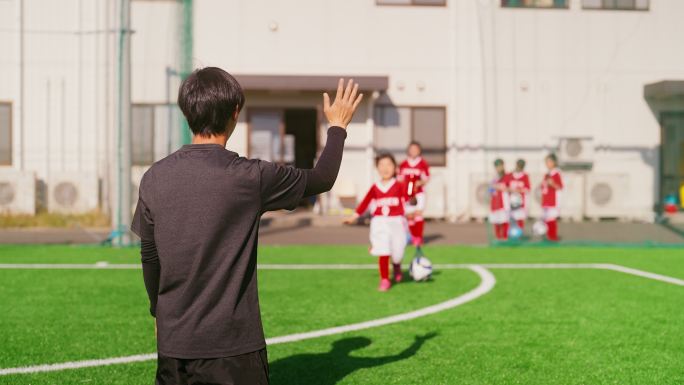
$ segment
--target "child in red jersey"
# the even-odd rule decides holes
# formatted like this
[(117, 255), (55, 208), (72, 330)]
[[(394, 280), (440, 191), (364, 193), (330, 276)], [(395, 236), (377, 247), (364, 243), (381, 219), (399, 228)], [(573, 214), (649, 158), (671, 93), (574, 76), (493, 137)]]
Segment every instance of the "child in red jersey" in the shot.
[(510, 180), (510, 175), (506, 174), (503, 159), (495, 159), (494, 164), (497, 176), (492, 182), (489, 189), (490, 195), (490, 210), (489, 221), (493, 224), (494, 228), (495, 236), (497, 240), (504, 241), (508, 239), (510, 205), (508, 192)]
[(423, 213), (425, 206), (425, 194), (423, 187), (429, 180), (430, 173), (428, 163), (421, 157), (422, 149), (420, 143), (414, 141), (409, 144), (407, 151), (407, 159), (402, 162), (399, 167), (399, 178), (407, 188), (407, 192), (409, 200), (406, 206), (406, 212), (413, 245), (419, 248), (423, 245), (424, 222)]
[(528, 198), (531, 187), (530, 180), (528, 174), (524, 171), (526, 163), (523, 159), (517, 159), (515, 171), (510, 174), (509, 190), (511, 199), (511, 218), (516, 221), (518, 227), (523, 231), (527, 217)]
[(560, 194), (563, 188), (563, 183), (560, 171), (557, 167), (557, 159), (555, 154), (549, 154), (545, 159), (546, 166), (548, 171), (543, 180), (541, 186), (542, 198), (543, 218), (547, 226), (547, 239), (554, 242), (559, 240), (558, 235), (558, 227), (557, 220), (560, 215)]
[(403, 259), (407, 236), (404, 206), (407, 199), (406, 187), (400, 182), (396, 180), (396, 162), (393, 156), (389, 154), (381, 154), (376, 159), (376, 166), (381, 180), (373, 185), (357, 208), (354, 217), (345, 220), (345, 224), (351, 224), (369, 209), (372, 217), (370, 227), (371, 255), (379, 257), (379, 269), (381, 278), (379, 288), (380, 292), (390, 290), (391, 284), (389, 277), (389, 261), (391, 256), (394, 269), (394, 278), (396, 283), (402, 280), (401, 263)]

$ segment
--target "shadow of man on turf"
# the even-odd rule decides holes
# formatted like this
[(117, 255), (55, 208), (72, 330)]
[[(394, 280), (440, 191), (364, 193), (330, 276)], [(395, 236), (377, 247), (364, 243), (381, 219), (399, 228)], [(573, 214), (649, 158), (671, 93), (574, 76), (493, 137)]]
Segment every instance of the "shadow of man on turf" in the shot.
[(330, 351), (325, 353), (309, 354), (299, 354), (284, 358), (270, 363), (270, 377), (272, 385), (334, 385), (351, 373), (360, 369), (380, 366), (403, 360), (415, 355), (426, 341), (435, 337), (437, 333), (430, 333), (423, 336), (416, 336), (414, 342), (408, 347), (398, 354), (380, 357), (360, 357), (350, 356), (351, 352), (367, 347), (373, 342), (367, 337), (354, 337), (342, 339), (334, 342)]

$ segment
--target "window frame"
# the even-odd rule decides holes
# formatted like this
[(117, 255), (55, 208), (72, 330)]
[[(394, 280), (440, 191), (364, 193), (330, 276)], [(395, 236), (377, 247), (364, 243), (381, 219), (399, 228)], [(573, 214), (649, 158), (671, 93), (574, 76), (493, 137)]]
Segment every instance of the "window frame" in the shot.
[(0, 160), (0, 166), (12, 166), (13, 162), (13, 112), (14, 114), (13, 107), (13, 101), (7, 100), (0, 100), (0, 105), (5, 105), (9, 106), (9, 131), (8, 129), (9, 135), (9, 163), (4, 163)]
[[(584, 0), (581, 0), (581, 6), (582, 10), (591, 11), (616, 11), (639, 12), (646, 12), (650, 11), (651, 0), (648, 0), (648, 4), (646, 8), (637, 8), (635, 3), (635, 8), (624, 8), (612, 7), (610, 8), (602, 6), (599, 7), (585, 6)], [(603, 0), (600, 1), (603, 3)]]
[(505, 9), (528, 9), (551, 10), (570, 10), (570, 0), (564, 0), (566, 5), (562, 7), (552, 6), (524, 6), (526, 5), (514, 6), (506, 5), (504, 2), (508, 0), (500, 0), (500, 8)]
[[(131, 166), (151, 166), (155, 161), (155, 152), (156, 148), (155, 143), (156, 135), (155, 131), (156, 127), (156, 108), (162, 106), (167, 106), (174, 105), (171, 103), (163, 103), (145, 102), (140, 103), (131, 103), (131, 112), (134, 107), (144, 107), (151, 108), (152, 112), (151, 117), (151, 159), (150, 163), (136, 163), (133, 157), (133, 143), (131, 140)], [(133, 125), (131, 120), (131, 132), (133, 132)]]
[(375, 5), (377, 6), (400, 7), (447, 7), (448, 5), (448, 0), (443, 0), (443, 4), (417, 4), (415, 1), (417, 0), (408, 0), (411, 2), (407, 4), (402, 4), (380, 3), (381, 0), (375, 0)]
[[(447, 167), (448, 163), (448, 156), (449, 146), (447, 141), (448, 137), (448, 110), (446, 105), (408, 105), (378, 104), (373, 107), (376, 108), (383, 108), (392, 107), (397, 109), (406, 108), (410, 109), (410, 123), (409, 132), (410, 136), (409, 141), (415, 141), (415, 133), (416, 127), (414, 109), (424, 109), (441, 110), (444, 112), (443, 133), (443, 139), (444, 145), (443, 149), (444, 157), (444, 162), (437, 163), (429, 162), (429, 167)], [(377, 156), (378, 151), (378, 147), (376, 144), (376, 128), (374, 127), (381, 126), (376, 122), (374, 122), (373, 139), (373, 149)], [(426, 151), (424, 147), (422, 151)], [(405, 145), (408, 146), (409, 142)]]

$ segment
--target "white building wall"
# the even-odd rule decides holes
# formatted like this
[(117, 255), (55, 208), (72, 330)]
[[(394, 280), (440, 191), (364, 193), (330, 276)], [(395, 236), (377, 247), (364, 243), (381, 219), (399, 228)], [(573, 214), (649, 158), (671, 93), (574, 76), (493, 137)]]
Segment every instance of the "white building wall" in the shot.
[[(592, 174), (627, 174), (629, 181), (624, 215), (628, 217), (647, 218), (651, 215), (656, 198), (660, 134), (658, 122), (651, 112), (643, 96), (643, 85), (666, 79), (684, 79), (684, 52), (673, 48), (684, 44), (684, 27), (677, 20), (684, 12), (683, 1), (653, 1), (649, 12), (627, 11), (583, 10), (579, 1), (571, 1), (571, 10), (507, 9), (492, 5), (483, 21), (486, 78), (491, 122), (486, 128), (488, 146), (500, 150), (491, 152), (491, 159), (499, 154), (511, 163), (517, 156), (524, 155), (530, 160), (530, 172), (542, 171), (540, 152), (557, 144), (557, 136), (592, 136), (597, 150)], [(521, 152), (513, 147), (532, 150)]]
[[(580, 0), (570, 0), (570, 10), (503, 9), (498, 0), (474, 1), (449, 1), (446, 7), (378, 6), (372, 0), (300, 0), (295, 4), (273, 0), (197, 0), (194, 12), (194, 66), (218, 65), (232, 73), (282, 75), (387, 75), (391, 81), (386, 95), (398, 106), (446, 105), (447, 111), (448, 167), (434, 170), (446, 182), (446, 208), (449, 218), (468, 218), (472, 213), (470, 177), (475, 173), (490, 173), (492, 159), (501, 155), (510, 165), (517, 157), (527, 158), (530, 173), (542, 172), (542, 156), (557, 145), (558, 136), (592, 136), (596, 149), (593, 173), (628, 174), (629, 194), (624, 215), (649, 217), (657, 192), (659, 125), (643, 98), (643, 85), (664, 79), (684, 79), (684, 25), (679, 18), (684, 12), (684, 1), (652, 0), (649, 12), (582, 10)], [(113, 178), (115, 131), (117, 1), (111, 0), (24, 0), (24, 122), (20, 122), (19, 43), (19, 0), (0, 1), (0, 49), (11, 54), (0, 56), (0, 100), (13, 102), (13, 166), (35, 171), (42, 180), (52, 172), (96, 172), (105, 184)], [(176, 100), (179, 77), (171, 72), (178, 68), (180, 6), (177, 1), (132, 1), (132, 102), (161, 104)], [(350, 127), (348, 145), (339, 179), (362, 194), (375, 175), (372, 169), (373, 124), (370, 103)], [(267, 104), (319, 106), (319, 94), (300, 95), (248, 95), (247, 107)], [(248, 139), (245, 114), (228, 147), (246, 155)], [(167, 142), (161, 120), (157, 140)], [(164, 156), (168, 148), (160, 144), (156, 157)], [(108, 202), (107, 189), (103, 187), (103, 202)]]

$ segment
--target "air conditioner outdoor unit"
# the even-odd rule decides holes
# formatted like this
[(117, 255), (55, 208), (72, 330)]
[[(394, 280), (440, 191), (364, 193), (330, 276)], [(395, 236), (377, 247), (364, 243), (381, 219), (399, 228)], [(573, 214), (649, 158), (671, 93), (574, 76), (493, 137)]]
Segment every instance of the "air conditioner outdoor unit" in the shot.
[(490, 199), (489, 188), (494, 176), (480, 173), (470, 174), (469, 189), (469, 205), (470, 217), (476, 219), (483, 219), (488, 217), (490, 206)]
[(581, 172), (564, 172), (562, 175), (564, 186), (560, 198), (560, 210), (561, 218), (574, 221), (580, 221), (583, 219), (584, 211), (584, 196), (585, 174)]
[(532, 173), (529, 175), (530, 179), (531, 190), (530, 195), (527, 201), (529, 205), (528, 208), (528, 216), (532, 218), (538, 219), (542, 217), (541, 196), (541, 184), (545, 175), (541, 173)]
[(51, 212), (69, 214), (84, 213), (98, 209), (98, 179), (96, 175), (92, 173), (77, 173), (61, 172), (51, 174), (48, 180), (48, 210)]
[[(560, 194), (560, 210), (561, 218), (575, 221), (579, 221), (583, 219), (584, 209), (584, 174), (576, 172), (564, 172), (562, 175), (564, 187)], [(543, 212), (541, 204), (541, 184), (545, 174), (540, 174), (536, 173), (530, 175), (532, 193), (529, 201), (530, 205), (528, 213), (530, 217), (537, 218), (542, 218)]]
[(593, 138), (587, 137), (561, 137), (559, 140), (558, 158), (560, 167), (580, 167), (587, 168), (593, 166), (594, 156), (594, 151)]
[(427, 218), (432, 218), (441, 219), (446, 217), (447, 213), (446, 201), (447, 195), (447, 190), (444, 175), (436, 170), (433, 170), (429, 181), (425, 186), (426, 204), (424, 215)]
[(629, 190), (629, 178), (627, 174), (589, 174), (586, 181), (585, 196), (586, 205), (585, 216), (593, 219), (608, 218), (614, 218), (624, 216), (628, 214), (625, 210), (626, 203)]
[(35, 215), (36, 211), (36, 180), (34, 172), (21, 171), (13, 168), (0, 168), (0, 213), (7, 214), (24, 214)]

